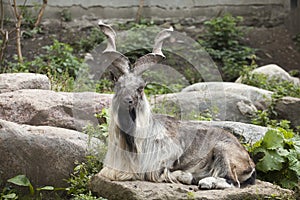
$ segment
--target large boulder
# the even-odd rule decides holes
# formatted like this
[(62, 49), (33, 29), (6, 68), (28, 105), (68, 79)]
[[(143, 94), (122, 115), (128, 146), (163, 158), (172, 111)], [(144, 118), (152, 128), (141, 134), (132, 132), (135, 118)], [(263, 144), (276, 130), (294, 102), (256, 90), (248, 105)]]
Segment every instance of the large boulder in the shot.
[[(275, 64), (271, 64), (257, 68), (250, 72), (251, 73), (263, 74), (270, 78), (275, 78), (283, 81), (287, 81), (299, 86), (300, 86), (300, 79), (295, 77), (293, 77), (287, 72), (279, 66)], [(241, 83), (242, 81), (242, 77), (241, 77), (236, 80), (237, 83)]]
[(289, 120), (294, 127), (300, 126), (300, 116), (299, 118), (300, 110), (300, 98), (288, 97), (283, 97), (276, 103), (275, 110), (277, 113), (279, 119), (285, 119)]
[(51, 87), (50, 81), (46, 75), (29, 73), (3, 73), (5, 74), (0, 74), (0, 93), (9, 92), (24, 89), (40, 89), (49, 90)]
[(214, 120), (246, 122), (250, 122), (253, 115), (258, 109), (266, 109), (270, 102), (272, 92), (243, 84), (223, 82), (206, 82), (202, 83), (198, 83), (190, 86), (184, 89), (179, 93), (160, 95), (152, 99), (152, 103), (155, 105), (156, 109), (168, 112), (168, 111), (172, 111), (181, 118), (188, 119), (194, 115), (210, 113), (210, 114)]
[(24, 90), (20, 90), (12, 92), (8, 92), (0, 94), (0, 119), (15, 122), (20, 124), (39, 125), (44, 125), (80, 130), (89, 123), (94, 124), (98, 124), (97, 120), (94, 116), (95, 113), (99, 113), (104, 108), (109, 107), (112, 96), (111, 94), (100, 94), (92, 92), (74, 93), (55, 92), (48, 90), (37, 90), (28, 89)]
[(100, 141), (94, 138), (90, 138), (86, 135), (73, 130), (44, 126), (37, 126), (19, 125), (15, 123), (2, 120), (0, 120), (0, 179), (4, 181), (17, 175), (24, 174), (28, 177), (33, 184), (37, 186), (42, 186), (49, 185), (57, 187), (63, 187), (67, 185), (66, 181), (73, 169), (76, 161), (83, 161), (88, 154), (96, 155), (97, 151), (94, 151), (103, 144)]
[(241, 189), (236, 188), (221, 190), (199, 190), (195, 185), (188, 185), (164, 183), (157, 183), (138, 181), (126, 181), (124, 182), (112, 181), (105, 179), (99, 175), (95, 175), (90, 182), (90, 186), (91, 190), (100, 196), (108, 199), (121, 200), (125, 199), (128, 200), (164, 200), (168, 199), (177, 200), (189, 199), (202, 200), (233, 200), (256, 199), (295, 199), (293, 191), (283, 189), (270, 183), (259, 181), (254, 185)]
[(226, 130), (230, 132), (238, 138), (242, 143), (247, 144), (253, 144), (263, 138), (265, 134), (269, 129), (268, 127), (258, 126), (256, 125), (230, 121), (197, 121), (197, 122), (200, 126), (204, 125), (210, 127), (210, 126), (220, 128)]

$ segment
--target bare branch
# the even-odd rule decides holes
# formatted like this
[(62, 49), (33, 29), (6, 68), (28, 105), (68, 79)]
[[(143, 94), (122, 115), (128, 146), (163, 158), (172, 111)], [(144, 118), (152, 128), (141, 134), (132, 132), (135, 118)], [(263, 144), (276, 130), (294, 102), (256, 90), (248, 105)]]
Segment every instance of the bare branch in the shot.
[(0, 65), (1, 65), (4, 58), (6, 47), (7, 49), (8, 39), (8, 31), (0, 29), (2, 30), (0, 30), (2, 38), (2, 42), (0, 50)]
[(21, 27), (22, 19), (22, 15), (23, 14), (19, 13), (17, 6), (16, 0), (13, 0), (13, 9), (15, 17), (16, 35), (17, 35), (16, 42), (17, 53), (18, 57), (18, 60), (21, 64), (23, 61), (23, 59), (21, 47)]
[(141, 19), (143, 7), (144, 7), (144, 0), (140, 0), (139, 3), (139, 7), (136, 14), (136, 23), (139, 23)]
[(0, 29), (3, 30), (4, 26), (4, 11), (3, 0), (0, 0), (0, 9), (1, 13), (0, 17), (1, 25)]
[(39, 12), (36, 22), (35, 21), (34, 27), (37, 27), (40, 23), (46, 7), (48, 2), (48, 0), (43, 0), (43, 4)]

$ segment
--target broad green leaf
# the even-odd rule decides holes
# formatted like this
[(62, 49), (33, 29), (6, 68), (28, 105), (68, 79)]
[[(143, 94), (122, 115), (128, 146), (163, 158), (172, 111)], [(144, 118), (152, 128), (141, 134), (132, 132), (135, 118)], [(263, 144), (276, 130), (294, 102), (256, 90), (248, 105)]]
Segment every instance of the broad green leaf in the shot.
[(45, 186), (41, 188), (36, 189), (39, 190), (43, 190), (52, 191), (56, 189), (52, 186)]
[(270, 150), (272, 151), (266, 151), (264, 152), (265, 156), (261, 159), (259, 161), (256, 166), (258, 170), (262, 171), (262, 172), (266, 173), (269, 171), (273, 171), (278, 170), (278, 171), (282, 169), (282, 163), (285, 162), (285, 159), (279, 155), (276, 151)]
[(281, 148), (277, 149), (276, 151), (278, 154), (279, 155), (282, 157), (287, 157), (290, 153), (288, 150)]
[(275, 130), (270, 130), (268, 131), (267, 131), (263, 139), (263, 145), (268, 149), (273, 150), (277, 148), (283, 148), (284, 144), (284, 138), (282, 134), (279, 131)]
[(290, 131), (287, 131), (286, 129), (279, 127), (276, 129), (284, 135), (284, 138), (289, 139), (294, 137), (294, 133)]
[(30, 180), (24, 175), (18, 175), (8, 180), (7, 181), (7, 182), (12, 183), (16, 185), (21, 186), (29, 187), (30, 193), (32, 196), (34, 193), (34, 189), (31, 183), (30, 184)]
[(289, 169), (293, 170), (299, 177), (300, 175), (300, 160), (296, 158), (298, 158), (299, 151), (298, 153), (294, 150), (290, 152), (287, 157), (289, 161)]
[(300, 156), (300, 138), (299, 137), (295, 137), (292, 139), (294, 148), (298, 155)]
[(31, 184), (28, 178), (24, 175), (18, 175), (8, 180), (7, 181), (7, 182), (12, 183), (19, 186), (30, 186)]
[(16, 199), (17, 197), (18, 196), (14, 193), (10, 193), (12, 194), (9, 194), (1, 196), (3, 200), (4, 199)]

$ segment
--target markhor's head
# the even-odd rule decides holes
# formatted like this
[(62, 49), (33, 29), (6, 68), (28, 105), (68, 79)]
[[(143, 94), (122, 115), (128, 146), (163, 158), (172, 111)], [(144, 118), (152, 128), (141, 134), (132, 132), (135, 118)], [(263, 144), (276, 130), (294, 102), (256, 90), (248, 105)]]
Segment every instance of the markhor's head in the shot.
[(124, 75), (119, 78), (115, 85), (115, 94), (113, 100), (113, 112), (117, 121), (119, 126), (125, 133), (130, 134), (135, 128), (135, 124), (137, 113), (137, 111), (142, 109), (145, 104), (147, 100), (144, 92), (145, 82), (142, 78), (131, 73), (129, 73)]
[(103, 52), (102, 58), (104, 63), (111, 65), (121, 73), (121, 75), (115, 84), (115, 95), (113, 99), (112, 108), (113, 119), (117, 124), (123, 133), (131, 134), (136, 127), (136, 120), (138, 113), (142, 111), (144, 106), (148, 106), (148, 103), (144, 93), (145, 81), (141, 77), (144, 72), (155, 65), (163, 59), (165, 58), (161, 50), (164, 40), (170, 36), (173, 30), (172, 26), (170, 29), (165, 29), (158, 33), (155, 39), (153, 48), (152, 52), (145, 55), (137, 59), (135, 63), (132, 65), (127, 57), (116, 50), (115, 40), (116, 34), (112, 28), (108, 25), (104, 24), (100, 21), (98, 24), (104, 34), (107, 36), (108, 40), (107, 48)]

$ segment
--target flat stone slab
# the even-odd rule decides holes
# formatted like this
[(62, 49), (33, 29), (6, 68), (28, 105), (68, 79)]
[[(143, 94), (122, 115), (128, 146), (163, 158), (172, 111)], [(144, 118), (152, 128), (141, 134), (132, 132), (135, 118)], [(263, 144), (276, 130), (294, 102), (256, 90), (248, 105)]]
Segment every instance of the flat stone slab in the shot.
[(46, 75), (30, 73), (3, 73), (5, 74), (0, 74), (0, 93), (16, 91), (16, 90), (27, 89), (37, 89), (50, 90), (51, 86), (50, 81)]
[(82, 130), (82, 128), (89, 124), (98, 124), (98, 119), (93, 115), (96, 113), (101, 113), (103, 108), (108, 108), (112, 98), (112, 94), (100, 94), (93, 92), (70, 93), (64, 92), (57, 92), (49, 90), (31, 89), (25, 89), (12, 92), (8, 92), (0, 94), (0, 119), (21, 124), (36, 125), (38, 126), (43, 125), (58, 127), (76, 130)]
[(188, 185), (165, 183), (157, 183), (141, 181), (127, 181), (121, 182), (108, 180), (96, 174), (90, 181), (90, 186), (91, 190), (100, 196), (108, 199), (121, 200), (145, 200), (143, 199), (152, 200), (181, 200), (185, 199), (204, 200), (229, 200), (262, 199), (275, 199), (276, 197), (280, 199), (295, 199), (293, 192), (289, 190), (280, 188), (280, 187), (267, 182), (257, 180), (256, 184), (242, 189), (236, 188), (221, 190), (199, 190), (197, 186), (192, 185)]

